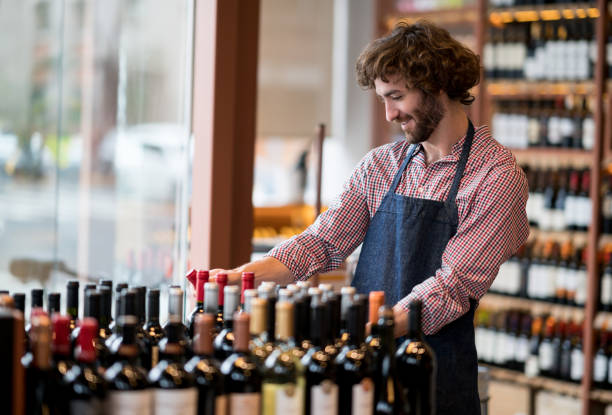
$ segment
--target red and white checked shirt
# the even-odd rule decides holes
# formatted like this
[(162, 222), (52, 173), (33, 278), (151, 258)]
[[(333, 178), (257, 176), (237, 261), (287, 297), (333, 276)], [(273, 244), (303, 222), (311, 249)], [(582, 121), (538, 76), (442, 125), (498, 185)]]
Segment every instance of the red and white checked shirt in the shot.
[[(527, 240), (529, 229), (525, 208), (528, 195), (527, 180), (511, 152), (492, 138), (488, 127), (482, 126), (476, 129), (470, 154), (456, 198), (459, 217), (457, 233), (449, 241), (442, 255), (441, 267), (431, 276), (413, 288), (412, 292), (398, 303), (407, 310), (409, 302), (417, 298), (423, 301), (423, 329), (426, 334), (434, 334), (445, 325), (457, 319), (469, 310), (471, 299), (479, 300), (487, 291), (497, 274), (500, 266)], [(326, 211), (304, 232), (280, 244), (268, 253), (286, 265), (298, 280), (303, 280), (315, 273), (334, 270), (363, 242), (369, 225), (403, 160), (409, 143), (405, 140), (374, 148), (361, 161), (345, 184), (342, 192)], [(454, 177), (465, 136), (452, 147), (451, 154), (427, 166), (421, 144), (403, 175), (396, 191), (400, 195), (441, 201), (446, 200)]]

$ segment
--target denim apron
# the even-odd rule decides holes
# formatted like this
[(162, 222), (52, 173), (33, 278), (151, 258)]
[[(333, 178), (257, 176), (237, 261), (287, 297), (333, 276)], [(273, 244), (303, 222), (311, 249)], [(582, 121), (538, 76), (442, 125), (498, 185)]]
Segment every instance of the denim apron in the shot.
[[(456, 234), (458, 222), (458, 211), (455, 200), (472, 145), (474, 130), (472, 123), (468, 121), (468, 129), (447, 201), (438, 201), (403, 196), (395, 193), (396, 189), (404, 171), (414, 155), (417, 145), (413, 145), (402, 164), (380, 206), (372, 219), (366, 234), (357, 268), (352, 284), (358, 292), (366, 294), (372, 291), (384, 291), (386, 303), (392, 306), (411, 292), (414, 286), (434, 275), (441, 266), (441, 256), (449, 240)], [(471, 300), (469, 311), (458, 319), (446, 325), (438, 333), (424, 338), (434, 350), (437, 359), (436, 388), (436, 415), (480, 414), (477, 380), (477, 362), (473, 321), (476, 302)]]

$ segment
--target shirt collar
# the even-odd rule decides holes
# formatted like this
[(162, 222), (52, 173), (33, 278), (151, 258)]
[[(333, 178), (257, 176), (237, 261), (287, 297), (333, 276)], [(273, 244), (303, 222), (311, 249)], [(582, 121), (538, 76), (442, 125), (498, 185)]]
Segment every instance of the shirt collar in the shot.
[[(450, 154), (437, 161), (438, 162), (446, 162), (451, 161), (458, 162), (460, 158), (462, 151), (467, 135), (465, 134), (452, 146)], [(415, 152), (415, 156), (419, 154), (419, 157), (424, 158), (424, 149), (422, 143), (418, 143)]]

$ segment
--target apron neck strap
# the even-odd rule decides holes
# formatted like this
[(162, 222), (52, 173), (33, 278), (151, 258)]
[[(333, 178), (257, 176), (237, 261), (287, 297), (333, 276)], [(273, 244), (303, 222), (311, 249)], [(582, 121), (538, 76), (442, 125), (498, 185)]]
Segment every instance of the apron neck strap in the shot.
[(474, 134), (474, 127), (470, 119), (468, 117), (468, 128), (466, 133), (466, 137), (462, 148), (462, 152), (457, 166), (455, 176), (449, 193), (447, 199), (447, 203), (454, 203), (458, 192), (459, 186), (461, 181), (471, 148), (473, 140)]
[(418, 144), (412, 144), (407, 151), (407, 155), (404, 160), (395, 176), (393, 181), (389, 189), (388, 193), (392, 194), (395, 193), (396, 189), (407, 166), (415, 154), (416, 149), (418, 148)]

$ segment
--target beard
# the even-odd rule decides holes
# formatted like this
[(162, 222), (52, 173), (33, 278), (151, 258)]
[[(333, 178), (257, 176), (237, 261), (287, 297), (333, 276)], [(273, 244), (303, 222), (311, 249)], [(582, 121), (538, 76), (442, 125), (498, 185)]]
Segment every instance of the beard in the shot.
[(426, 93), (422, 93), (420, 106), (414, 112), (413, 117), (415, 120), (415, 128), (409, 131), (404, 132), (407, 141), (411, 144), (417, 144), (426, 141), (437, 127), (444, 116), (445, 110), (439, 98), (433, 95)]

